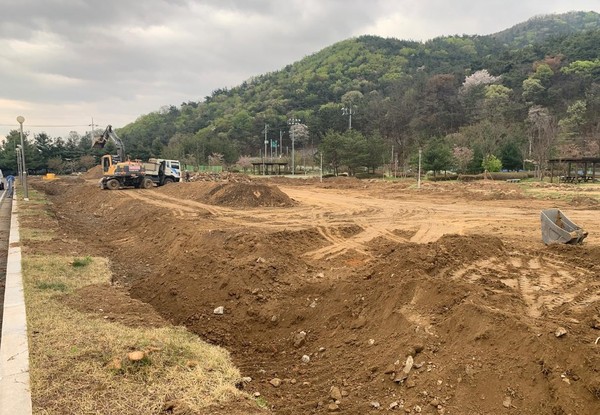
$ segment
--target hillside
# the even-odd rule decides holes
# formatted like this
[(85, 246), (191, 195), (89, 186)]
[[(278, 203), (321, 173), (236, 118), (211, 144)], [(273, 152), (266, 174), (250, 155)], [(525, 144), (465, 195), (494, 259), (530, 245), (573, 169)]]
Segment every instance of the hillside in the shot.
[(510, 28), (492, 35), (492, 37), (511, 47), (524, 47), (536, 43), (540, 43), (552, 37), (560, 36), (564, 36), (587, 30), (595, 30), (600, 28), (600, 16), (597, 12), (573, 12), (557, 15), (546, 15), (534, 17), (525, 22), (516, 25)]

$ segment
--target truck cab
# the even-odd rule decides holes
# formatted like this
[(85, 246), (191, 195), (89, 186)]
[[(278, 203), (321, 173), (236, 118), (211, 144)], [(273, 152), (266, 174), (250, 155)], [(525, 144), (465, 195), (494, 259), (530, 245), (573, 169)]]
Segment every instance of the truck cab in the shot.
[(149, 161), (151, 163), (162, 164), (164, 161), (164, 171), (165, 183), (170, 181), (175, 182), (181, 182), (181, 164), (179, 160), (175, 160), (155, 158), (150, 158)]

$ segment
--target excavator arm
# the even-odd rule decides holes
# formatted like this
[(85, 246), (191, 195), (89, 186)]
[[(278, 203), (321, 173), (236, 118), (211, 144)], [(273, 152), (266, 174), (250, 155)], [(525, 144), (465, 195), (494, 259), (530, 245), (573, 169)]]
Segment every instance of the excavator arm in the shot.
[(119, 160), (114, 161), (125, 161), (125, 151), (123, 142), (113, 130), (111, 125), (108, 125), (104, 131), (101, 136), (94, 137), (92, 141), (92, 148), (104, 148), (106, 144), (109, 140), (113, 141), (117, 149), (117, 156)]

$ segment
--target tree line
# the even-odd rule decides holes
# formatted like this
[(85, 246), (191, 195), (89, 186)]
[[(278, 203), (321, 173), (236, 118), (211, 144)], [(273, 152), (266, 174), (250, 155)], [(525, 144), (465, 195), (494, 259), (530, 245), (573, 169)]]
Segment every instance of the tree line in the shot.
[[(71, 132), (66, 139), (59, 137), (53, 138), (44, 133), (35, 134), (32, 138), (26, 132), (23, 137), (25, 149), (24, 153), (26, 161), (26, 167), (30, 174), (44, 174), (51, 171), (59, 174), (84, 171), (96, 165), (100, 152), (91, 148), (91, 140), (90, 135), (81, 136), (75, 132)], [(0, 145), (0, 167), (5, 175), (17, 172), (17, 148), (21, 143), (20, 132), (12, 129), (7, 136), (5, 141)]]

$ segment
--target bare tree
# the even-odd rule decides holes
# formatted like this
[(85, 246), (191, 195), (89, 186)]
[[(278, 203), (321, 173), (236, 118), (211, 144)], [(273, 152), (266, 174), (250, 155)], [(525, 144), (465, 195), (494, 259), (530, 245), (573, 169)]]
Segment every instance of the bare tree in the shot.
[(533, 159), (534, 163), (537, 167), (536, 172), (536, 176), (543, 181), (544, 174), (550, 154), (557, 140), (558, 126), (554, 117), (550, 115), (548, 109), (541, 106), (534, 106), (529, 109), (527, 121), (529, 125), (529, 154)]

